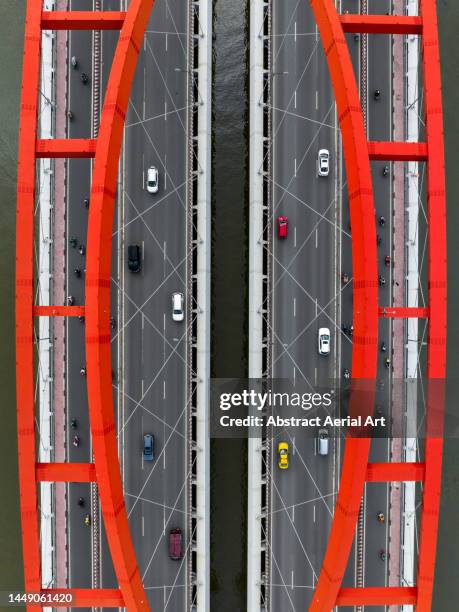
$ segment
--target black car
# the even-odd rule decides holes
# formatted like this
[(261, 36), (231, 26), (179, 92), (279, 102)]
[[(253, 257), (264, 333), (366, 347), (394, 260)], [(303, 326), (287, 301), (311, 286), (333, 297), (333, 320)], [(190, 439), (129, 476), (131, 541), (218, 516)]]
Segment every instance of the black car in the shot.
[(141, 270), (141, 256), (140, 247), (137, 245), (129, 245), (128, 248), (128, 267), (130, 271), (136, 273)]

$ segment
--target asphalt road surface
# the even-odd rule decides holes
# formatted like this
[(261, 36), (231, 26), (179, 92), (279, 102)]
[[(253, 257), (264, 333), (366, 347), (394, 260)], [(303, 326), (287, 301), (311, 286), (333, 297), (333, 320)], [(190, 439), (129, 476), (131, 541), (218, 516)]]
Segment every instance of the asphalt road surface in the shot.
[[(170, 561), (168, 553), (169, 529), (180, 527), (184, 534), (184, 550), (187, 554), (187, 480), (188, 476), (186, 434), (188, 410), (186, 404), (186, 322), (173, 322), (171, 316), (171, 293), (177, 290), (186, 295), (187, 73), (187, 5), (157, 0), (148, 25), (133, 84), (126, 125), (121, 188), (118, 194), (119, 210), (116, 214), (113, 237), (112, 295), (114, 396), (125, 497), (137, 559), (151, 605), (156, 609), (182, 610), (186, 608), (186, 554), (181, 561)], [(85, 367), (84, 344), (84, 322), (69, 318), (67, 332), (69, 352), (67, 361), (68, 447), (70, 461), (89, 461), (91, 457), (86, 382), (79, 370)], [(83, 202), (90, 190), (90, 163), (86, 160), (70, 160), (69, 165), (67, 231), (67, 294), (73, 296), (76, 304), (84, 303), (84, 256), (79, 251), (80, 244), (86, 247), (87, 210)], [(89, 587), (92, 583), (91, 530), (84, 525), (84, 514), (90, 513), (94, 522), (88, 484), (70, 484), (69, 489), (69, 561), (70, 587)], [(91, 134), (92, 32), (71, 32), (68, 57), (75, 55), (80, 63), (77, 70), (69, 68), (68, 99), (74, 117), (70, 125), (70, 136), (86, 138)], [(102, 36), (101, 96), (105, 90), (118, 33), (104, 32)], [(114, 587), (117, 583), (102, 526), (100, 587)], [(127, 247), (136, 243), (142, 248), (142, 270), (138, 275), (127, 270)], [(146, 169), (153, 164), (159, 169), (159, 193), (152, 195), (145, 190)], [(150, 463), (142, 459), (144, 433), (154, 434), (155, 460)], [(73, 430), (69, 427), (71, 418), (76, 418), (80, 445), (72, 446)], [(120, 0), (104, 1), (103, 10), (120, 10)], [(92, 10), (92, 1), (88, 0), (74, 8)], [(91, 77), (86, 86), (79, 77), (83, 70)], [(77, 500), (82, 495), (85, 500), (85, 508), (78, 507)], [(71, 238), (76, 238), (77, 246), (72, 246)], [(77, 268), (81, 270), (81, 277), (74, 273)]]
[[(291, 0), (284, 2), (273, 0), (273, 207), (274, 218), (273, 255), (273, 378), (290, 379), (291, 385), (303, 388), (325, 385), (335, 376), (341, 378), (343, 368), (351, 368), (352, 340), (341, 331), (341, 324), (352, 324), (352, 285), (341, 286), (340, 278), (343, 271), (352, 276), (351, 241), (345, 171), (340, 182), (335, 136), (334, 96), (320, 39), (317, 35), (314, 17), (307, 3)], [(343, 447), (342, 440), (331, 439), (329, 457), (317, 456), (317, 441), (296, 430), (288, 429), (274, 438), (272, 448), (270, 571), (270, 608), (273, 612), (305, 609), (310, 601), (326, 548), (338, 483)], [(369, 37), (368, 58), (368, 91), (381, 90), (383, 95), (377, 103), (369, 95), (368, 112), (369, 139), (388, 140), (391, 134), (390, 57), (390, 37)], [(378, 511), (388, 512), (387, 484), (367, 486), (364, 508), (365, 539), (364, 582), (368, 585), (385, 585), (387, 580), (387, 566), (377, 556), (381, 549), (387, 550), (387, 525), (381, 525), (376, 518)], [(377, 215), (384, 215), (388, 223), (381, 229), (380, 272), (386, 276), (386, 286), (381, 289), (380, 303), (391, 304), (391, 273), (384, 265), (384, 255), (391, 253), (391, 180), (382, 176), (383, 162), (372, 163)], [(317, 335), (319, 327), (330, 327), (333, 352), (327, 357), (318, 356)], [(329, 148), (331, 156), (330, 174), (327, 178), (317, 177), (316, 166), (317, 153), (320, 148)], [(277, 444), (281, 439), (290, 443), (290, 468), (281, 472), (277, 466)], [(373, 441), (370, 461), (385, 461), (388, 457), (388, 441)], [(381, 394), (386, 394), (390, 384), (390, 371), (384, 365), (385, 354), (381, 354), (378, 367)], [(279, 215), (288, 216), (289, 237), (281, 241), (276, 236), (276, 220)], [(353, 547), (343, 585), (352, 586), (356, 583), (355, 551)], [(360, 41), (349, 35), (348, 42), (355, 69), (359, 70)], [(380, 337), (391, 350), (389, 321), (381, 321)], [(341, 9), (357, 12), (358, 0), (346, 0)], [(390, 10), (388, 5), (374, 7), (373, 12)]]

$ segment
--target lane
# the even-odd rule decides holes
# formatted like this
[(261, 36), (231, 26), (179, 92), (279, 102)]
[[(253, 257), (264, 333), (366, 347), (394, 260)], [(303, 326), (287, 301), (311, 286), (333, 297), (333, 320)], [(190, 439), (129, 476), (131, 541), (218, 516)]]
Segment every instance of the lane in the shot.
[[(289, 384), (305, 391), (328, 382), (334, 376), (336, 338), (334, 297), (336, 276), (334, 268), (335, 228), (335, 138), (333, 96), (326, 63), (311, 11), (307, 3), (293, 1), (273, 3), (273, 77), (274, 81), (273, 114), (273, 202), (274, 222), (280, 214), (289, 218), (289, 237), (281, 241), (277, 238), (275, 221), (273, 241), (273, 378), (289, 379)], [(270, 564), (271, 578), (271, 607), (272, 611), (303, 609), (310, 600), (324, 554), (332, 512), (337, 441), (330, 439), (330, 453), (326, 457), (316, 454), (316, 440), (295, 429), (285, 431), (273, 440), (271, 473), (272, 529)], [(318, 327), (329, 327), (332, 335), (332, 354), (328, 357), (319, 357), (317, 350)], [(317, 155), (320, 148), (329, 149), (331, 154), (331, 170), (329, 177), (316, 177)], [(289, 469), (281, 472), (277, 466), (277, 444), (281, 439), (289, 442), (291, 453)]]
[[(122, 436), (125, 491), (132, 536), (151, 606), (157, 609), (185, 610), (187, 598), (186, 558), (175, 562), (168, 557), (169, 529), (182, 528), (185, 548), (187, 544), (187, 467), (186, 344), (186, 322), (174, 322), (171, 316), (171, 296), (174, 291), (183, 292), (186, 301), (186, 152), (187, 148), (186, 119), (187, 89), (187, 5), (159, 0), (154, 5), (136, 72), (126, 124), (122, 240), (124, 273), (122, 330), (124, 334)], [(127, 249), (130, 244), (141, 248), (142, 265), (140, 273), (131, 273), (127, 267)], [(155, 195), (144, 189), (148, 167), (153, 165), (159, 170), (159, 190)], [(147, 432), (154, 436), (155, 461), (149, 462), (143, 459), (143, 437)]]

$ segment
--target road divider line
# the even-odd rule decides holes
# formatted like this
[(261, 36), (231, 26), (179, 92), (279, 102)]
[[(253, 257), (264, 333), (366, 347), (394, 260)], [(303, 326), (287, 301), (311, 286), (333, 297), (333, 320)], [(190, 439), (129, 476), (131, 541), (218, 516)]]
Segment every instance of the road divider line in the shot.
[(294, 246), (296, 249), (297, 243), (297, 234), (296, 225), (294, 228)]
[(296, 298), (293, 298), (293, 316), (296, 317)]
[(315, 97), (315, 107), (317, 111), (319, 107), (319, 103), (318, 100), (319, 94), (318, 90), (316, 90)]
[(316, 238), (315, 242), (316, 250), (318, 247), (318, 230), (316, 227), (316, 231), (315, 234), (316, 234), (315, 238)]

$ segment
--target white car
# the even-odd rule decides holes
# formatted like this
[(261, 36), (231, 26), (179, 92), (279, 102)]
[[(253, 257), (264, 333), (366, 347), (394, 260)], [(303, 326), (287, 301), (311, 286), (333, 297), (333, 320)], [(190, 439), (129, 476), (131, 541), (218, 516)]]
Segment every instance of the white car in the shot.
[(317, 168), (318, 176), (329, 176), (329, 167), (330, 155), (328, 149), (320, 149), (318, 153), (317, 164)]
[(328, 355), (330, 352), (330, 332), (329, 328), (320, 328), (318, 332), (318, 350), (320, 355)]
[(157, 193), (159, 188), (159, 176), (157, 168), (154, 166), (149, 166), (147, 173), (147, 177), (146, 188), (149, 193)]
[(179, 322), (184, 320), (184, 298), (183, 293), (176, 292), (172, 294), (172, 319)]

